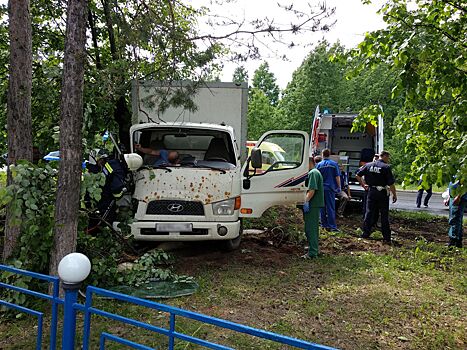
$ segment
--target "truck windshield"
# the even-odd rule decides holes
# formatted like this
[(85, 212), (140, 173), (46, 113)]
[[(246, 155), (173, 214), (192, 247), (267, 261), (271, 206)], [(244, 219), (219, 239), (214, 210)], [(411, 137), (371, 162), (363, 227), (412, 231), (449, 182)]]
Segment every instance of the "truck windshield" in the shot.
[(151, 128), (135, 131), (133, 135), (134, 148), (143, 158), (144, 165), (149, 167), (168, 166), (190, 167), (228, 170), (235, 167), (237, 162), (231, 136), (228, 132), (217, 130), (171, 127), (173, 128)]

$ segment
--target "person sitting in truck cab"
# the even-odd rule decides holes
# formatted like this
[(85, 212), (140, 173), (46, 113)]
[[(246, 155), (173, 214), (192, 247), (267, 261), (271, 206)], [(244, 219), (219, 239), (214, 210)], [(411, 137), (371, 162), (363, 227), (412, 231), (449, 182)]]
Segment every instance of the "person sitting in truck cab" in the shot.
[(157, 166), (174, 165), (178, 164), (179, 156), (178, 152), (165, 150), (166, 149), (155, 150), (151, 148), (143, 147), (139, 144), (135, 144), (135, 148), (136, 150), (145, 154), (154, 156), (158, 157), (152, 165)]

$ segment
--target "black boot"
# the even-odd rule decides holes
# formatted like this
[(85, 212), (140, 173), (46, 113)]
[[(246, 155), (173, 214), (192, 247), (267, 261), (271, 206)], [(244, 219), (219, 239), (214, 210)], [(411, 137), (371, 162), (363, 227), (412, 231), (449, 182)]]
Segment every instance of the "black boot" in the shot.
[(456, 247), (458, 248), (462, 248), (463, 246), (462, 241), (461, 239), (457, 239), (456, 242)]
[[(457, 247), (458, 244), (458, 240), (453, 238), (449, 238), (449, 241), (447, 245), (449, 247)], [(462, 244), (462, 243), (463, 242), (459, 243)]]

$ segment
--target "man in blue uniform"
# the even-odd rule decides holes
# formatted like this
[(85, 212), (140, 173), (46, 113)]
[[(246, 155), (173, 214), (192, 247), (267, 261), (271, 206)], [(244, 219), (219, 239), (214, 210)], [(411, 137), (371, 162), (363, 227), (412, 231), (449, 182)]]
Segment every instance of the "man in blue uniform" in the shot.
[(316, 167), (320, 172), (323, 178), (324, 197), (325, 207), (321, 209), (321, 226), (326, 229), (337, 232), (335, 204), (335, 198), (336, 194), (341, 192), (340, 173), (339, 167), (337, 163), (329, 158), (330, 154), (330, 149), (323, 149), (322, 154), (323, 160), (316, 165)]
[(362, 187), (368, 192), (366, 206), (366, 211), (364, 221), (362, 238), (369, 238), (375, 217), (380, 213), (381, 217), (381, 225), (384, 243), (391, 244), (391, 234), (389, 222), (389, 194), (388, 187), (393, 196), (393, 204), (397, 201), (396, 189), (394, 183), (395, 182), (389, 163), (390, 154), (386, 151), (381, 151), (379, 160), (366, 164), (358, 170), (356, 177)]
[(467, 192), (463, 193), (457, 193), (457, 196), (455, 193), (459, 185), (459, 181), (449, 184), (449, 190), (450, 198), (449, 207), (450, 211), (449, 216), (449, 242), (448, 246), (462, 248), (463, 230), (462, 226), (463, 222), (463, 217), (464, 211), (467, 206)]

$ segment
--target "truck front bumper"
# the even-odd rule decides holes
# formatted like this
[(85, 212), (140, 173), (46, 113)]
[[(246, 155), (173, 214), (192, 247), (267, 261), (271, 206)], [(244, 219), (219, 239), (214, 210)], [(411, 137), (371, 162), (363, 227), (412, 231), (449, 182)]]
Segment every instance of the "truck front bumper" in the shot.
[[(240, 220), (233, 222), (191, 222), (188, 224), (192, 224), (192, 230), (189, 232), (161, 232), (156, 229), (158, 223), (170, 226), (171, 224), (176, 225), (181, 223), (174, 221), (175, 222), (139, 221), (131, 223), (131, 232), (135, 240), (146, 241), (191, 241), (214, 240), (230, 240), (239, 237), (241, 227)], [(227, 229), (227, 231), (225, 235), (220, 234)]]

